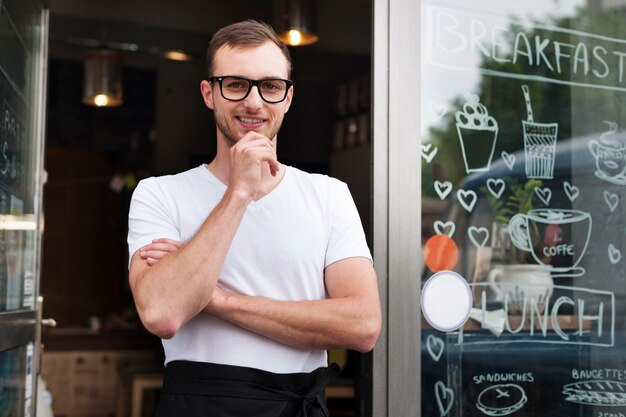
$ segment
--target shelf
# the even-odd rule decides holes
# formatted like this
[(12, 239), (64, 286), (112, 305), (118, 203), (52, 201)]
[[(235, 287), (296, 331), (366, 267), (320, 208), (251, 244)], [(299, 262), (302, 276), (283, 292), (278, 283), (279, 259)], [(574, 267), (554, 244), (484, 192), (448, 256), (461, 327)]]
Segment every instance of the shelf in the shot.
[[(578, 329), (578, 315), (557, 315), (557, 321), (558, 327), (563, 330), (567, 330)], [(482, 328), (480, 323), (472, 319), (468, 319), (463, 328), (464, 331), (470, 331), (487, 330)], [(518, 329), (521, 323), (522, 316), (518, 315), (509, 315), (508, 320), (511, 328)], [(422, 316), (421, 320), (422, 328), (432, 329), (432, 327)], [(583, 329), (591, 329), (591, 320), (583, 320)], [(547, 329), (551, 331), (554, 327), (550, 316), (548, 316), (547, 325)], [(524, 325), (523, 330), (530, 330), (530, 325), (528, 322)], [(535, 330), (540, 330), (540, 328), (535, 320)], [(526, 317), (526, 321), (528, 321), (528, 314)]]

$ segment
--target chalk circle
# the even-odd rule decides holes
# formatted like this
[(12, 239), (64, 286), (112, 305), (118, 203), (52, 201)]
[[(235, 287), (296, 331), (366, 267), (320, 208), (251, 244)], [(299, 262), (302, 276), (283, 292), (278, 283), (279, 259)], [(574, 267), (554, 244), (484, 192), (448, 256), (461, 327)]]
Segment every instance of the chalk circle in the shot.
[(472, 293), (466, 279), (454, 271), (440, 271), (431, 276), (423, 286), (421, 296), (421, 308), (425, 319), (433, 328), (442, 331), (453, 331), (461, 327), (468, 320), (473, 300)]
[(459, 259), (459, 252), (456, 244), (453, 239), (446, 235), (442, 234), (438, 234), (429, 238), (424, 245), (423, 253), (425, 264), (431, 271), (435, 272), (454, 269)]

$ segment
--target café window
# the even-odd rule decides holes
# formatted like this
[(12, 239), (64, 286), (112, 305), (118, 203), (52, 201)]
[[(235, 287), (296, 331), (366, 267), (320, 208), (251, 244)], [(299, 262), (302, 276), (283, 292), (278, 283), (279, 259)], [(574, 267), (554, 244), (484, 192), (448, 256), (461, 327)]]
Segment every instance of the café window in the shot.
[(443, 332), (422, 322), (421, 341), (421, 414), (433, 416), (588, 416), (609, 417), (626, 415), (626, 104), (626, 1), (472, 1), (422, 1), (420, 39), (421, 194), (423, 266), (422, 283), (439, 270), (453, 270), (466, 280), (474, 297), (467, 322), (457, 330)]

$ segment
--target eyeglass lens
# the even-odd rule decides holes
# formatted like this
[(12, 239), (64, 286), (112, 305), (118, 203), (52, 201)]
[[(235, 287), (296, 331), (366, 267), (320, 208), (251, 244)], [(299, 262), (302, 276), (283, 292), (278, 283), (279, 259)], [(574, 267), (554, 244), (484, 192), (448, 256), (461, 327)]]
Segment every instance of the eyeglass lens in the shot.
[(250, 92), (252, 85), (256, 84), (261, 98), (267, 102), (271, 103), (275, 103), (283, 101), (287, 93), (288, 85), (286, 81), (281, 79), (266, 79), (255, 81), (242, 78), (229, 76), (221, 78), (221, 93), (225, 99), (235, 101), (244, 99)]

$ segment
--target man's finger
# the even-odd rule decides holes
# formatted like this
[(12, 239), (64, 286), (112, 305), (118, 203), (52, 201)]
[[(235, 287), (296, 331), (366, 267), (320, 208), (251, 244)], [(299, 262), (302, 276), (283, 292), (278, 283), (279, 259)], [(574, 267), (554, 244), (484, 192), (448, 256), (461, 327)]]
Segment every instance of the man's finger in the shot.
[(164, 243), (173, 245), (179, 248), (182, 247), (182, 242), (181, 242), (177, 240), (166, 238), (160, 238), (152, 240), (152, 243)]

